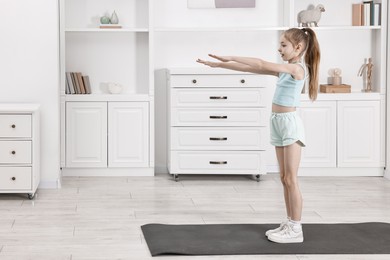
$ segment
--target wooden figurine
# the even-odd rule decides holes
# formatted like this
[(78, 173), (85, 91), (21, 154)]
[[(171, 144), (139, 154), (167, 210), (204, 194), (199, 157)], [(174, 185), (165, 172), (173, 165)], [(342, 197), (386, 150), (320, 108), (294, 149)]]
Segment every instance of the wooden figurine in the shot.
[(363, 89), (364, 92), (372, 92), (372, 79), (373, 67), (372, 58), (368, 58), (368, 59), (367, 63), (363, 64), (360, 69), (358, 74), (359, 76), (363, 76), (364, 82), (365, 80), (365, 85)]

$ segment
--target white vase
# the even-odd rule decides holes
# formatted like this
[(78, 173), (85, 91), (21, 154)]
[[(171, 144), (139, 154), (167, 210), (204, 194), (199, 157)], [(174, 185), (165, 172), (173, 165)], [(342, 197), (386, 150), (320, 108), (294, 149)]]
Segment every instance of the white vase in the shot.
[(111, 16), (111, 20), (110, 18), (111, 24), (118, 24), (119, 22), (118, 16), (117, 15), (115, 11), (114, 11)]

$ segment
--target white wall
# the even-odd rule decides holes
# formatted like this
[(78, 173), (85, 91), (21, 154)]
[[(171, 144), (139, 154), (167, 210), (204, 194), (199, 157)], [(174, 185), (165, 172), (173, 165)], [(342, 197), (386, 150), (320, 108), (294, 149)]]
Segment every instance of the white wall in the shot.
[(60, 152), (59, 133), (59, 90), (58, 83), (59, 69), (58, 6), (56, 0), (0, 0), (0, 16), (2, 20), (0, 27), (0, 102), (35, 103), (41, 104), (41, 187), (55, 187), (60, 174), (59, 165)]

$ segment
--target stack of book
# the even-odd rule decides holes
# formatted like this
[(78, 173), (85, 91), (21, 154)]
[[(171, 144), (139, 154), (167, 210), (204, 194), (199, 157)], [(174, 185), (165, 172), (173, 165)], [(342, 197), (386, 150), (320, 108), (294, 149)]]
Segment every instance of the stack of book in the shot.
[(65, 93), (68, 94), (91, 94), (91, 88), (89, 78), (89, 76), (83, 76), (81, 72), (66, 72), (66, 80)]
[(374, 1), (365, 1), (359, 4), (353, 4), (352, 7), (352, 25), (355, 26), (380, 26), (381, 24), (381, 3), (374, 3)]

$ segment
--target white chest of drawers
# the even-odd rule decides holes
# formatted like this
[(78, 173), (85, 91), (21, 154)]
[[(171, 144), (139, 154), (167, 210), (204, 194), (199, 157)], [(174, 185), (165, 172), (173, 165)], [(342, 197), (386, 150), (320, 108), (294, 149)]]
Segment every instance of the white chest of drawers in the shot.
[(12, 104), (4, 103), (0, 105), (0, 193), (27, 193), (29, 198), (33, 198), (40, 181), (40, 170), (39, 119), (39, 105), (33, 104)]
[(266, 129), (268, 125), (268, 115), (266, 111), (266, 94), (259, 75), (244, 73), (237, 73), (217, 70), (187, 69), (166, 69), (165, 73), (167, 90), (167, 134), (167, 161), (168, 171), (177, 179), (179, 174), (244, 174), (255, 175), (259, 181), (260, 174), (265, 174), (265, 144), (269, 140)]

